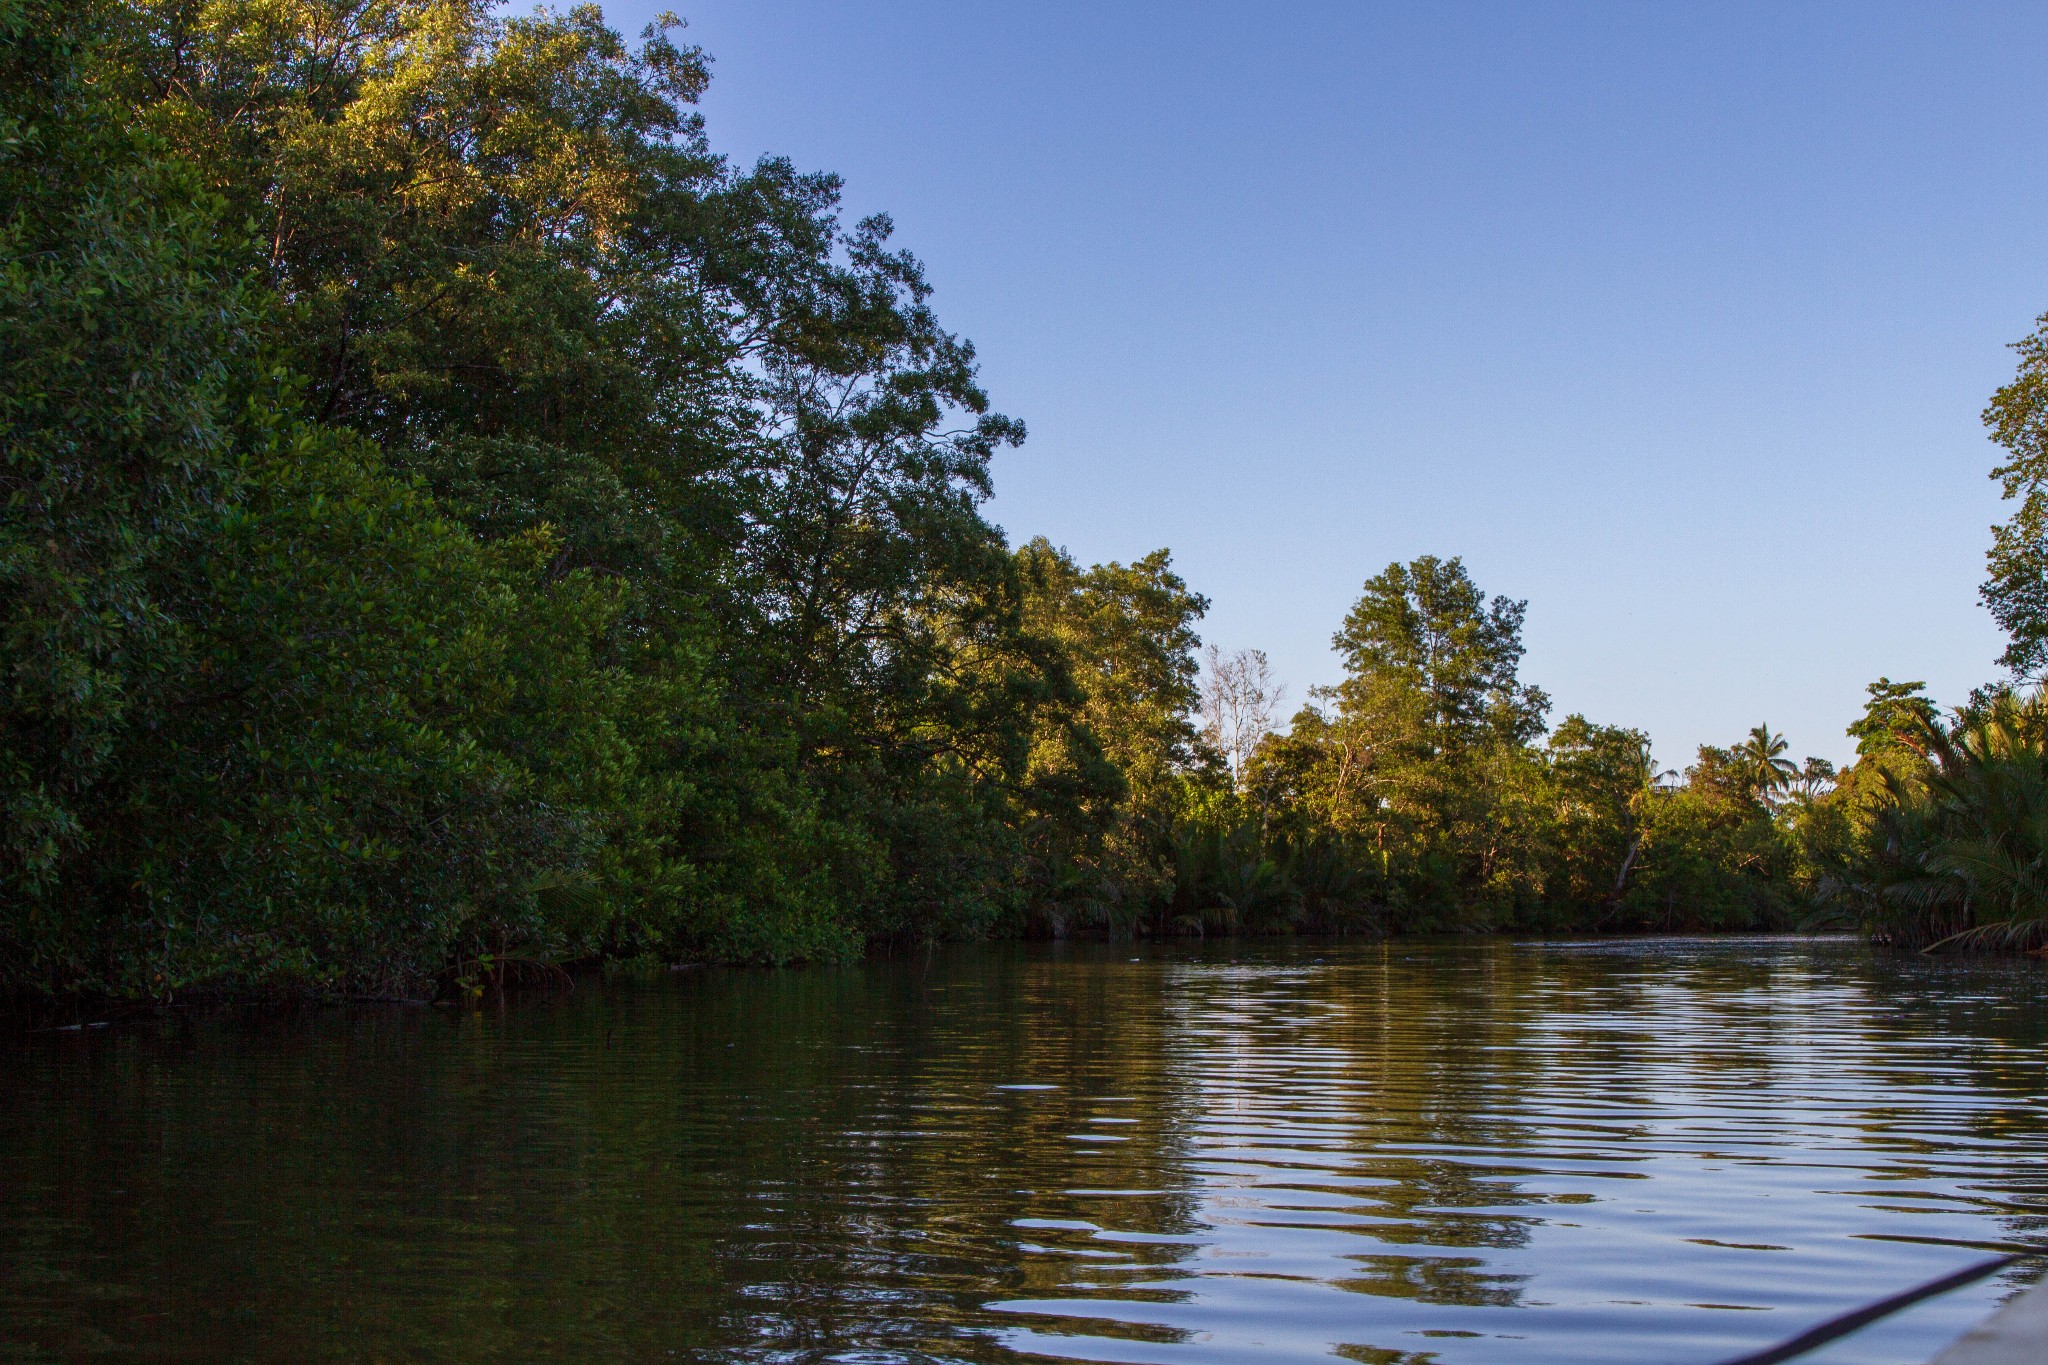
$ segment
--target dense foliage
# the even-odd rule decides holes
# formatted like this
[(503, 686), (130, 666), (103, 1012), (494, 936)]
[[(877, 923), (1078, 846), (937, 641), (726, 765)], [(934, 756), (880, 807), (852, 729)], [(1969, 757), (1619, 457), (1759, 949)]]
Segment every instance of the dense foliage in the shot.
[[(1197, 662), (1203, 601), (1165, 554), (1086, 568), (1042, 539), (1013, 550), (982, 514), (993, 456), (1025, 433), (989, 407), (970, 346), (939, 325), (924, 275), (881, 218), (843, 222), (837, 181), (772, 158), (742, 169), (713, 152), (694, 108), (709, 66), (667, 23), (628, 44), (591, 7), (508, 19), (480, 0), (0, 0), (0, 810), (0, 987), (164, 998), (196, 989), (406, 995), (591, 956), (781, 961), (963, 934), (1780, 927), (1846, 906), (1902, 940), (1927, 941), (1993, 924), (2013, 943), (2037, 938), (2038, 703), (1991, 696), (1951, 731), (1913, 684), (1875, 684), (1854, 770), (1792, 765), (1768, 728), (1661, 773), (1641, 732), (1565, 717), (1519, 675), (1524, 604), (1482, 593), (1456, 558), (1394, 564), (1370, 580), (1335, 638), (1347, 677), (1272, 733), (1279, 695), (1257, 650)], [(2022, 509), (1998, 534), (1987, 600), (2014, 637), (2008, 664), (2031, 678), (2048, 648), (2040, 337), (1988, 417), (2014, 459), (1998, 473)]]
[(978, 510), (992, 452), (1022, 435), (976, 388), (972, 350), (938, 326), (916, 261), (888, 247), (888, 222), (840, 223), (836, 181), (772, 161), (738, 171), (710, 152), (691, 106), (706, 62), (658, 29), (630, 48), (590, 9), (504, 21), (478, 3), (4, 3), (0, 167), (9, 212), (0, 329), (8, 498), (0, 545), (7, 706), (0, 727), (0, 974), (18, 985), (160, 995), (203, 985), (405, 994), (486, 967), (610, 952), (776, 959), (846, 953), (866, 940), (983, 928), (1019, 910), (1031, 822), (1089, 826), (1115, 775), (1085, 772), (1079, 792), (1042, 791), (1033, 755), (1062, 741), (1085, 753), (1078, 691), (1054, 642), (1025, 628), (1025, 573)]

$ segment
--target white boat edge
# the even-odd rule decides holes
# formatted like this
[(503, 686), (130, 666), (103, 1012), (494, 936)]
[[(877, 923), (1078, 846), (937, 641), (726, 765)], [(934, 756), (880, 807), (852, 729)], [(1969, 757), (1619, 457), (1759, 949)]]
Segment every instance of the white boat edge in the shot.
[(2044, 1365), (2048, 1360), (2048, 1280), (2024, 1290), (1937, 1357), (1931, 1365)]

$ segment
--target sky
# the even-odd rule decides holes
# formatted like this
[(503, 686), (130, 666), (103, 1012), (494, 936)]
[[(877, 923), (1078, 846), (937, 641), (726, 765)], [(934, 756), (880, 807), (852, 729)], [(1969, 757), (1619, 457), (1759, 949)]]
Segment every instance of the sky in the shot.
[[(928, 269), (942, 322), (974, 342), (995, 408), (1025, 420), (1030, 440), (998, 458), (992, 516), (1016, 542), (1041, 534), (1090, 563), (1171, 548), (1178, 571), (1211, 601), (1204, 639), (1266, 650), (1295, 700), (1341, 676), (1329, 639), (1367, 578), (1398, 558), (1460, 555), (1482, 590), (1528, 601), (1523, 672), (1566, 713), (1646, 729), (1669, 765), (1767, 721), (1799, 756), (1854, 757), (1844, 732), (1876, 676), (1924, 680), (1945, 705), (1996, 676), (2001, 637), (1976, 598), (1991, 524), (2003, 515), (1979, 414), (2048, 301), (2048, 140), (2039, 133), (2039, 53), (2048, 49), (2048, 5), (1828, 4), (917, 3), (913, 0), (700, 0), (683, 15), (715, 64), (703, 108), (714, 147), (743, 164), (767, 153), (844, 175), (849, 218), (884, 210)], [(635, 34), (660, 4), (610, 4), (612, 23)]]

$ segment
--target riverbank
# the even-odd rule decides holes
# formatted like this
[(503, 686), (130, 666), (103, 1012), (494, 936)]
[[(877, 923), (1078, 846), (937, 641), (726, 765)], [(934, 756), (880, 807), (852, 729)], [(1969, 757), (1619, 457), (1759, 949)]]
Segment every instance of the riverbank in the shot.
[[(191, 992), (173, 1001), (120, 1000), (91, 996), (0, 999), (0, 1034), (78, 1032), (133, 1021), (222, 1010), (300, 1010), (345, 1005), (459, 1009), (514, 1000), (543, 999), (559, 991), (600, 987), (611, 981), (658, 981), (680, 973), (753, 974), (765, 971), (828, 971), (861, 965), (880, 966), (933, 960), (933, 956), (975, 950), (976, 945), (958, 943), (877, 948), (856, 959), (833, 963), (785, 964), (695, 962), (669, 963), (647, 956), (624, 960), (589, 958), (560, 966), (521, 964), (503, 974), (482, 970), (466, 978), (448, 974), (432, 995), (371, 997), (280, 993)], [(1160, 955), (1183, 951), (1316, 954), (1375, 945), (1402, 948), (1485, 945), (1647, 948), (1661, 943), (1776, 944), (1846, 944), (1867, 942), (1861, 936), (1844, 932), (1815, 934), (1786, 931), (1766, 934), (1732, 932), (1710, 936), (1643, 933), (1591, 936), (1565, 933), (1552, 935), (1339, 934), (1188, 935), (1115, 940), (1096, 935), (1000, 940), (978, 945), (990, 950)], [(1942, 955), (1956, 960), (2037, 961), (2043, 954), (2017, 955), (1994, 946), (1956, 945)], [(1874, 953), (1908, 958), (1925, 956), (1923, 950), (1871, 943)]]

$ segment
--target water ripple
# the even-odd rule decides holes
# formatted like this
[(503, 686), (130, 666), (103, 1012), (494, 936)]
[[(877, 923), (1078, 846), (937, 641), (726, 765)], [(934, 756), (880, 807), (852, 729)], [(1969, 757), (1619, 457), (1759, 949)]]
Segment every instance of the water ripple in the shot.
[[(1575, 944), (1305, 944), (980, 950), (846, 971), (701, 973), (468, 1012), (350, 1010), (104, 1031), (0, 1051), (0, 1358), (61, 1360), (689, 1360), (738, 1362), (1109, 1361), (1166, 1365), (1344, 1359), (1376, 1365), (1715, 1361), (2004, 1246), (2048, 1246), (2048, 988), (2037, 965), (1887, 959), (1843, 941), (1677, 941)], [(2010, 1278), (1937, 1300), (1812, 1359), (1890, 1365), (1926, 1359), (2012, 1286)]]

